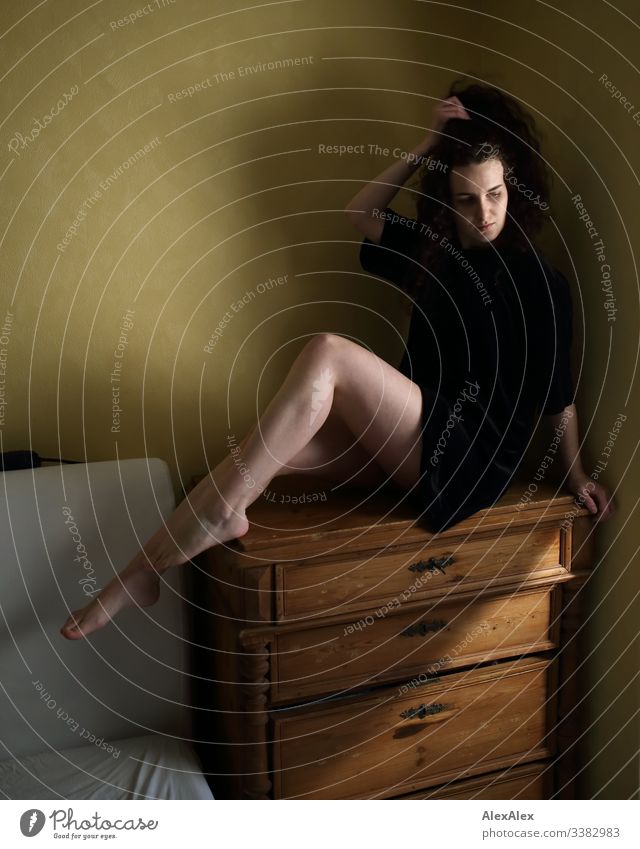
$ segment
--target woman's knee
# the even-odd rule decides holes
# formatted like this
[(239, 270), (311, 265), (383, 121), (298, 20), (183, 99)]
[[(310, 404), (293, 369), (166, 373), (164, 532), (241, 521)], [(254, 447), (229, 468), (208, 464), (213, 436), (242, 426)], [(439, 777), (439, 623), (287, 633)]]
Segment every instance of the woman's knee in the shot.
[(340, 352), (344, 351), (346, 345), (353, 344), (343, 337), (333, 333), (327, 332), (323, 332), (313, 335), (303, 348), (303, 352), (308, 356), (315, 358), (322, 362), (334, 360)]

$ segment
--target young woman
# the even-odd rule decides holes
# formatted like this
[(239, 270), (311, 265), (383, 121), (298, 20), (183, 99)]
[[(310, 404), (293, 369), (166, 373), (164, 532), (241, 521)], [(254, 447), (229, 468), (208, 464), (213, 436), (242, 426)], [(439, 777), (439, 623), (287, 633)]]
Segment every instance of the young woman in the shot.
[[(334, 334), (319, 333), (305, 346), (255, 428), (190, 493), (127, 566), (90, 604), (70, 616), (60, 632), (69, 639), (81, 638), (104, 626), (123, 606), (153, 604), (158, 598), (162, 573), (212, 546), (243, 536), (249, 528), (245, 510), (278, 474), (313, 473), (334, 481), (373, 487), (389, 481), (414, 499), (417, 518), (424, 515), (437, 531), (494, 502), (509, 485), (530, 439), (538, 413), (546, 416), (556, 437), (554, 447), (568, 487), (599, 521), (613, 510), (608, 491), (585, 474), (580, 459), (577, 421), (570, 370), (571, 303), (566, 279), (545, 261), (529, 240), (543, 220), (548, 198), (547, 181), (533, 124), (515, 101), (488, 87), (472, 86), (456, 91), (437, 107), (435, 128), (410, 156), (394, 163), (355, 196), (345, 212), (364, 237), (360, 257), (364, 269), (390, 280), (414, 299), (407, 349), (398, 370), (356, 343)], [(417, 218), (403, 218), (388, 205), (401, 187), (418, 168), (422, 168)], [(238, 456), (250, 471), (250, 480), (236, 472)]]
[[(432, 527), (439, 531), (497, 500), (510, 483), (527, 448), (539, 414), (549, 423), (550, 443), (542, 477), (557, 457), (568, 489), (579, 497), (598, 520), (613, 512), (608, 491), (585, 474), (579, 455), (578, 423), (570, 364), (572, 325), (570, 289), (564, 276), (547, 262), (531, 240), (544, 223), (549, 206), (549, 182), (533, 120), (513, 99), (490, 86), (454, 84), (447, 99), (437, 108), (435, 128), (405, 161), (394, 164), (358, 193), (347, 208), (354, 224), (366, 236), (359, 257), (365, 270), (391, 281), (414, 300), (407, 349), (398, 369), (420, 387), (422, 394), (422, 454), (417, 494)], [(402, 217), (389, 204), (403, 182), (422, 164), (416, 218)]]

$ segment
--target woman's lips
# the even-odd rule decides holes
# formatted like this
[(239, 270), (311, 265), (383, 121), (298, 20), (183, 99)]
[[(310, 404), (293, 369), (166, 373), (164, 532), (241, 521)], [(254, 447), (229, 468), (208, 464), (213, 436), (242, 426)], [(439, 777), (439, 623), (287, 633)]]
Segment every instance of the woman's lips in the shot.
[(482, 232), (484, 232), (488, 230), (495, 225), (492, 223), (490, 223), (485, 225), (481, 225), (477, 228)]

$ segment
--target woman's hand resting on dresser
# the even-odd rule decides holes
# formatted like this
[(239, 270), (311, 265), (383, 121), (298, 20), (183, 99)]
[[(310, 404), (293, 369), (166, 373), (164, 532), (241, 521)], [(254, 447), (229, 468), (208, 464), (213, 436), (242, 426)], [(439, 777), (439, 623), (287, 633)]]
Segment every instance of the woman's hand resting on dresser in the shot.
[(615, 505), (613, 497), (608, 488), (594, 480), (584, 473), (580, 473), (567, 479), (567, 487), (576, 497), (576, 501), (587, 508), (596, 522), (603, 521), (607, 519), (615, 513)]
[(559, 451), (563, 472), (566, 476), (566, 487), (576, 498), (577, 504), (584, 505), (591, 514), (594, 520), (598, 522), (608, 519), (615, 511), (615, 505), (611, 494), (607, 487), (591, 478), (584, 470), (580, 454), (580, 443), (578, 429), (578, 417), (576, 407), (573, 403), (560, 412), (545, 417), (556, 434), (560, 433), (561, 437), (559, 447)]

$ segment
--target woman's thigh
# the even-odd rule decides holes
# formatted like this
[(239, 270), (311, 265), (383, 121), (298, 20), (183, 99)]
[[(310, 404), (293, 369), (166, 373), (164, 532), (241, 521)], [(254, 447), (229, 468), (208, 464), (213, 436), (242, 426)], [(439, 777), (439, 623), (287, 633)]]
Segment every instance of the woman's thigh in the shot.
[(278, 475), (295, 474), (307, 474), (350, 486), (376, 487), (387, 483), (390, 479), (388, 474), (384, 471), (355, 437), (339, 416), (332, 410), (321, 428), (304, 448), (279, 470)]
[(331, 413), (339, 418), (353, 435), (359, 444), (375, 461), (388, 477), (404, 489), (412, 488), (420, 478), (422, 410), (422, 394), (420, 387), (378, 356), (356, 343), (335, 334), (319, 334), (311, 342), (316, 348), (319, 366), (329, 365), (336, 376)]

